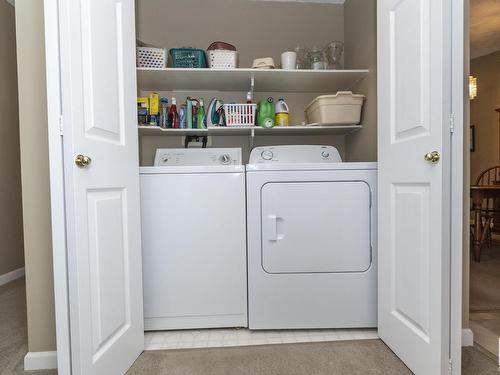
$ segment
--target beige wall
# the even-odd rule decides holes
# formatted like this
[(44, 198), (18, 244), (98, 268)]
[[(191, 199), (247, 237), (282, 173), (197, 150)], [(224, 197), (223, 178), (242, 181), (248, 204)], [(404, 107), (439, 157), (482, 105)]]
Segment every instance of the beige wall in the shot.
[(363, 111), (363, 129), (346, 137), (347, 161), (377, 161), (377, 155), (377, 36), (376, 19), (377, 13), (376, 0), (347, 0), (344, 8), (345, 20), (345, 68), (350, 69), (370, 69), (370, 74), (358, 86), (355, 91), (367, 96)]
[(343, 6), (326, 4), (252, 1), (244, 0), (213, 0), (209, 1), (191, 0), (145, 0), (136, 2), (137, 22), (137, 37), (147, 43), (166, 48), (190, 46), (206, 49), (212, 41), (222, 40), (234, 44), (239, 51), (240, 67), (249, 67), (254, 58), (271, 56), (278, 64), (281, 52), (299, 44), (310, 47), (314, 45), (323, 46), (331, 40), (343, 40), (344, 31)]
[(500, 108), (500, 51), (471, 60), (471, 74), (478, 79), (479, 94), (475, 99), (471, 101), (471, 125), (475, 125), (475, 151), (471, 153), (470, 157), (471, 169), (471, 183), (475, 183), (476, 179), (482, 171), (490, 167), (500, 164), (500, 149), (499, 138), (500, 136), (499, 113), (495, 112), (495, 108)]
[(4, 161), (0, 165), (0, 237), (2, 241), (0, 248), (0, 276), (24, 266), (22, 217), (21, 194), (20, 155), (19, 150), (19, 126), (17, 88), (15, 17), (14, 7), (4, 0), (0, 0), (0, 59), (0, 160)]
[[(340, 5), (305, 3), (266, 2), (242, 0), (214, 0), (210, 1), (188, 0), (149, 0), (137, 2), (137, 38), (147, 43), (166, 48), (190, 46), (206, 49), (212, 41), (221, 40), (234, 44), (239, 52), (240, 67), (250, 67), (254, 58), (270, 56), (279, 64), (281, 52), (299, 45), (307, 47), (324, 46), (331, 40), (344, 40), (344, 7)], [(336, 146), (344, 157), (345, 136), (323, 135), (321, 136), (268, 136), (255, 138), (255, 146), (286, 144), (327, 144)], [(283, 96), (290, 108), (290, 122), (295, 125), (306, 121), (304, 109), (319, 93), (255, 93), (254, 102), (269, 96), (276, 98)], [(141, 165), (151, 165), (156, 147), (182, 147), (181, 137), (141, 137)], [(170, 97), (174, 96), (182, 101), (186, 96), (206, 98), (207, 103), (213, 96), (228, 101), (245, 101), (245, 92), (175, 92), (164, 92), (160, 94)], [(217, 147), (241, 147), (243, 151), (243, 162), (247, 163), (249, 152), (249, 137), (235, 137), (221, 136), (212, 138), (212, 146)], [(185, 14), (189, 8), (189, 25), (186, 24), (186, 18), (177, 16)]]
[(21, 157), (24, 230), (28, 324), (28, 343), (29, 351), (51, 351), (56, 349), (53, 285), (49, 180), (46, 100), (43, 7), (43, 0), (16, 0), (16, 20), (18, 71), (20, 135), (21, 141)]

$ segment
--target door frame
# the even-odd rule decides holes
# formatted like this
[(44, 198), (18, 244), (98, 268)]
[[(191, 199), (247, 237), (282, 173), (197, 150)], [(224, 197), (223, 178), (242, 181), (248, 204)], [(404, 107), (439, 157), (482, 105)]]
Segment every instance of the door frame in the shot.
[(66, 227), (64, 172), (63, 132), (61, 96), (60, 63), (59, 34), (59, 0), (44, 0), (45, 55), (46, 63), (47, 115), (48, 127), (49, 165), (51, 212), (52, 245), (56, 331), (57, 368), (60, 375), (71, 375), (71, 340), (69, 306), (69, 292), (67, 258)]
[(451, 89), (452, 96), (451, 100), (452, 112), (451, 124), (454, 129), (451, 139), (451, 188), (450, 201), (451, 217), (450, 224), (451, 228), (450, 272), (450, 363), (451, 374), (461, 374), (462, 355), (461, 351), (463, 326), (462, 321), (462, 303), (464, 247), (463, 236), (463, 224), (468, 213), (464, 206), (464, 142), (465, 132), (469, 129), (463, 125), (467, 123), (465, 109), (468, 104), (468, 54), (466, 44), (468, 40), (468, 30), (469, 0), (452, 0), (452, 49), (451, 53), (452, 65)]
[[(63, 129), (61, 97), (58, 0), (44, 0), (45, 40), (46, 66), (48, 130), (50, 176), (51, 211), (55, 305), (56, 319), (57, 356), (58, 373), (62, 375), (71, 374), (71, 344), (66, 234), (65, 190), (64, 184)], [(462, 288), (463, 242), (462, 238), (464, 217), (463, 201), (464, 187), (463, 172), (464, 148), (464, 109), (467, 102), (466, 79), (466, 59), (465, 52), (468, 0), (458, 0), (452, 2), (452, 108), (454, 115), (454, 132), (451, 138), (451, 190), (450, 194), (451, 216), (450, 227), (451, 231), (450, 300), (450, 357), (453, 374), (461, 374), (462, 309)]]

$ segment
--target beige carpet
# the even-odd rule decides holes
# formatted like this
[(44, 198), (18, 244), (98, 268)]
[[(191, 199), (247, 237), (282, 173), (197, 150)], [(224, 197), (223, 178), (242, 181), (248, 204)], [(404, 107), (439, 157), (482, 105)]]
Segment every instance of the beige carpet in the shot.
[(361, 341), (342, 341), (322, 343), (289, 344), (226, 348), (218, 349), (201, 349), (158, 351), (144, 352), (127, 374), (204, 375), (300, 375), (309, 374), (320, 375), (353, 374), (367, 374), (402, 375), (411, 373), (397, 357), (379, 340), (365, 340)]
[(485, 245), (482, 250), (481, 261), (479, 263), (471, 259), (470, 275), (470, 310), (474, 312), (496, 310), (500, 310), (500, 246), (495, 246), (488, 249)]
[(470, 312), (470, 318), (469, 325), (474, 334), (474, 342), (487, 350), (493, 355), (498, 357), (500, 332), (500, 312), (494, 311), (489, 311), (487, 312)]
[[(158, 351), (143, 352), (127, 374), (162, 375), (251, 375), (310, 375), (391, 374), (411, 374), (408, 370), (390, 350), (379, 340), (275, 345), (225, 348)], [(57, 371), (23, 372), (23, 358), (27, 351), (25, 285), (22, 279), (0, 287), (0, 375), (55, 375)], [(497, 367), (494, 361), (482, 352), (472, 348), (468, 348), (463, 351), (463, 375), (498, 375)]]
[(25, 293), (25, 283), (24, 279), (19, 279), (15, 281), (0, 287), (0, 375), (7, 375), (31, 374), (44, 375), (51, 375), (56, 374), (56, 371), (48, 371), (24, 372), (24, 357), (27, 352), (26, 304)]
[(486, 353), (480, 348), (467, 347), (469, 348), (463, 348), (462, 353), (462, 375), (498, 375), (499, 373), (498, 366), (495, 364), (497, 363), (490, 355)]

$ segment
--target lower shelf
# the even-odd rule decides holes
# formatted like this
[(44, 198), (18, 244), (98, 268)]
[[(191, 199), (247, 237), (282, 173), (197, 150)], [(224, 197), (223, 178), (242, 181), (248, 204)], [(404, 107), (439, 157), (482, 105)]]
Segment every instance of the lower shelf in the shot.
[(332, 135), (343, 135), (348, 134), (363, 128), (363, 125), (341, 125), (313, 124), (315, 125), (279, 127), (275, 127), (267, 129), (259, 127), (216, 127), (205, 129), (165, 129), (155, 126), (139, 126), (139, 135), (144, 136), (174, 136), (197, 135), (228, 135), (239, 136), (252, 135), (252, 130), (255, 136), (260, 135), (321, 135), (325, 134)]

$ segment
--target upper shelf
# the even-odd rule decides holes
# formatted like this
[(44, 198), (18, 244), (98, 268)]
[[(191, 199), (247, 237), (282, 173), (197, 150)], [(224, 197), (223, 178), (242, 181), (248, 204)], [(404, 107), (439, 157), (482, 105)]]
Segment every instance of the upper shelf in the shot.
[(344, 90), (353, 90), (356, 85), (369, 74), (369, 70), (290, 70), (272, 69), (268, 70), (246, 69), (195, 69), (175, 68), (157, 69), (137, 68), (137, 75), (138, 86), (139, 90), (152, 91), (249, 91), (252, 77), (254, 80), (254, 92), (300, 92), (331, 93)]
[(297, 126), (275, 127), (268, 129), (255, 126), (251, 127), (211, 127), (207, 129), (165, 129), (155, 126), (139, 126), (139, 135), (144, 136), (174, 136), (197, 135), (203, 136), (208, 135), (216, 136), (221, 135), (247, 136), (252, 134), (256, 136), (261, 135), (345, 135), (356, 131), (362, 129), (362, 125), (340, 125), (316, 124), (315, 125)]

